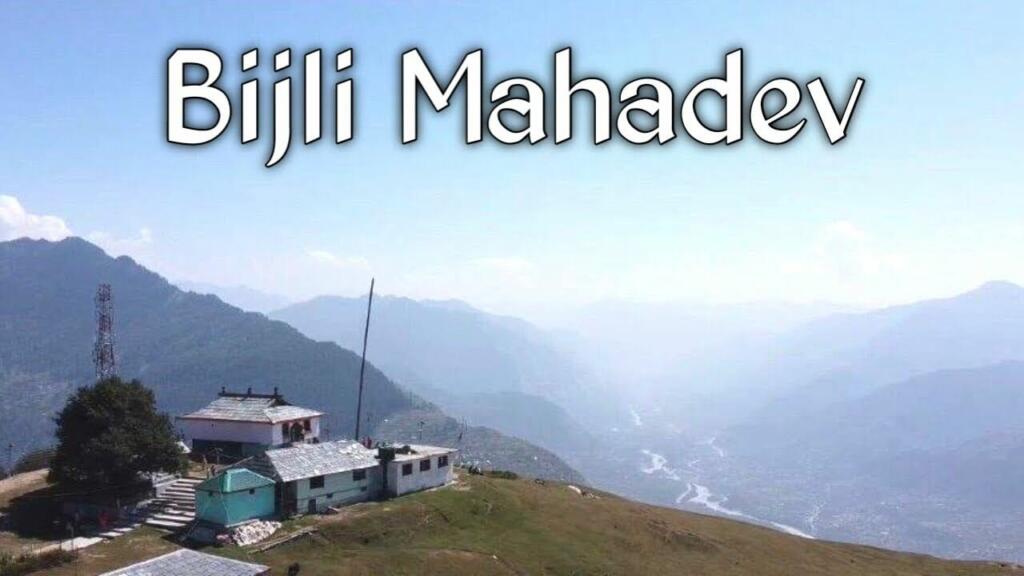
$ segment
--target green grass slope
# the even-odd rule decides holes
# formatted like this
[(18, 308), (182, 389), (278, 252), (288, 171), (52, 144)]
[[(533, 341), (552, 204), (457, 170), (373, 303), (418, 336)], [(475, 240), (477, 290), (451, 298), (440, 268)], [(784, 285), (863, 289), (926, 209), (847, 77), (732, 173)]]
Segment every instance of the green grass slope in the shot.
[(988, 563), (956, 562), (859, 546), (808, 540), (734, 521), (639, 504), (599, 492), (595, 497), (582, 496), (562, 484), (461, 475), (459, 485), (386, 502), (353, 506), (338, 516), (301, 521), (318, 525), (318, 534), (258, 554), (230, 548), (220, 553), (270, 565), (276, 574), (285, 574), (289, 565), (299, 562), (302, 576), (357, 574), (654, 574), (792, 576), (799, 575), (975, 575), (1024, 574), (1024, 568)]

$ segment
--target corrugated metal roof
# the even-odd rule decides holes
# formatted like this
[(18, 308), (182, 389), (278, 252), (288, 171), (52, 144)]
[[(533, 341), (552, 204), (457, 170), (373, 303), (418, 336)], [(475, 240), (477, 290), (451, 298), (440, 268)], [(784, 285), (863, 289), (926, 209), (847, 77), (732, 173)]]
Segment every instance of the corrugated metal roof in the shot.
[(302, 444), (287, 448), (269, 450), (262, 454), (239, 463), (236, 467), (249, 469), (259, 474), (284, 482), (324, 475), (330, 475), (352, 470), (370, 468), (377, 465), (376, 451), (368, 449), (358, 442), (343, 440), (313, 444)]
[(322, 416), (322, 412), (285, 404), (274, 398), (254, 396), (221, 396), (202, 409), (181, 417), (183, 419), (197, 419), (276, 423), (306, 418)]
[(185, 549), (181, 549), (153, 559), (111, 572), (106, 573), (100, 576), (254, 576), (269, 574), (269, 567), (261, 565), (242, 562)]
[(224, 493), (239, 492), (275, 484), (274, 480), (266, 477), (244, 468), (231, 469), (204, 481), (198, 485), (196, 489)]

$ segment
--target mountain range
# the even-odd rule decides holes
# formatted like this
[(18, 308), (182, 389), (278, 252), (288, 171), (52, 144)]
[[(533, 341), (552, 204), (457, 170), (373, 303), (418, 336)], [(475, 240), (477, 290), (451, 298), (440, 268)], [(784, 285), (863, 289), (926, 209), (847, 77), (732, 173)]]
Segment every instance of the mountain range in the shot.
[[(93, 298), (98, 284), (109, 283), (113, 288), (115, 336), (119, 374), (127, 378), (138, 378), (155, 391), (160, 408), (174, 415), (191, 411), (212, 400), (220, 389), (268, 391), (276, 387), (293, 403), (319, 408), (328, 413), (324, 423), (328, 435), (342, 437), (353, 431), (360, 357), (336, 344), (314, 342), (283, 322), (270, 320), (260, 314), (243, 312), (213, 296), (182, 291), (127, 257), (111, 258), (97, 247), (76, 237), (57, 242), (21, 239), (0, 244), (0, 392), (0, 444), (12, 443), (19, 454), (52, 443), (53, 416), (73, 389), (93, 382), (92, 351), (95, 329)], [(394, 427), (408, 417), (421, 421), (428, 415), (440, 424), (418, 435), (423, 442), (433, 441), (430, 432), (463, 428), (460, 423), (444, 415), (439, 409), (400, 386), (370, 363), (366, 369), (364, 411), (368, 430), (410, 430)], [(469, 429), (458, 435), (463, 457), (531, 475), (578, 481), (580, 475), (551, 453), (522, 441), (481, 429)]]
[(770, 372), (773, 395), (758, 409), (721, 433), (717, 440), (730, 454), (718, 472), (733, 493), (742, 493), (748, 512), (773, 515), (819, 535), (961, 557), (1024, 558), (1024, 533), (1012, 519), (1024, 513), (1024, 459), (1024, 341), (1024, 288), (998, 281), (958, 296), (856, 314), (843, 314), (814, 321), (782, 337), (776, 345), (777, 361)]
[[(490, 315), (458, 302), (420, 302), (387, 296), (375, 310), (370, 342), (371, 356), (390, 372), (407, 374), (418, 392), (468, 421), (483, 422), (555, 450), (599, 486), (642, 500), (759, 519), (819, 536), (960, 557), (1024, 559), (1023, 534), (1014, 528), (1024, 467), (1013, 459), (1024, 449), (1018, 416), (1024, 406), (1024, 288), (996, 281), (959, 296), (865, 311), (830, 305), (749, 305), (706, 307), (608, 303), (579, 310), (568, 331), (550, 333), (513, 319)], [(361, 342), (360, 322), (365, 316), (365, 299), (320, 298), (271, 313), (313, 337), (354, 345)], [(604, 401), (604, 413), (575, 403), (565, 390)], [(690, 485), (699, 484), (716, 492), (704, 503)], [(591, 449), (572, 450), (575, 430)], [(542, 424), (570, 422), (546, 431)], [(537, 374), (552, 375), (539, 387)]]
[[(421, 396), (471, 424), (484, 425), (527, 440), (567, 457), (590, 448), (594, 439), (567, 409), (581, 415), (580, 405), (590, 401), (579, 368), (565, 357), (548, 334), (522, 320), (489, 314), (457, 301), (421, 301), (391, 296), (374, 297), (367, 357)], [(333, 341), (346, 348), (361, 349), (367, 298), (320, 297), (271, 312), (270, 317), (290, 324), (312, 339)]]
[[(827, 305), (752, 305), (703, 308), (617, 304), (585, 308), (559, 332), (545, 330), (518, 319), (486, 313), (459, 301), (419, 301), (393, 296), (375, 297), (368, 352), (368, 419), (376, 437), (458, 444), (466, 461), (579, 483), (579, 469), (596, 486), (649, 502), (727, 515), (821, 537), (963, 558), (1024, 559), (1024, 507), (1024, 334), (1024, 288), (996, 281), (957, 296), (865, 311)], [(54, 243), (22, 240), (0, 244), (0, 395), (0, 442), (14, 441), (19, 450), (48, 443), (53, 412), (73, 388), (91, 381), (92, 296), (99, 281), (114, 285), (116, 338), (122, 375), (139, 377), (155, 388), (163, 409), (180, 413), (207, 401), (220, 387), (265, 389), (276, 385), (295, 403), (325, 406), (334, 435), (350, 429), (359, 357), (348, 350), (361, 348), (366, 298), (323, 297), (260, 314), (242, 312), (212, 296), (184, 292), (126, 258), (112, 259), (81, 239)]]
[(224, 286), (215, 284), (190, 281), (175, 281), (174, 284), (184, 291), (214, 295), (226, 303), (246, 311), (257, 312), (265, 314), (288, 305), (292, 302), (285, 296), (265, 292), (243, 285)]

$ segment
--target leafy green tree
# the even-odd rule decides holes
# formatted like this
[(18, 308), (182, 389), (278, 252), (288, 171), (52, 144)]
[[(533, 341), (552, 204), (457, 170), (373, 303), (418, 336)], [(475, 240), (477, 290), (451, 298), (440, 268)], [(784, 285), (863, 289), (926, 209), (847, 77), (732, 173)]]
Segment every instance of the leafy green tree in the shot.
[(180, 472), (186, 463), (179, 449), (171, 420), (166, 414), (157, 412), (154, 393), (136, 380), (126, 382), (114, 377), (80, 389), (69, 398), (65, 406), (56, 418), (58, 446), (50, 467), (50, 481), (77, 484), (104, 486), (129, 484), (137, 480), (140, 473), (151, 472)]

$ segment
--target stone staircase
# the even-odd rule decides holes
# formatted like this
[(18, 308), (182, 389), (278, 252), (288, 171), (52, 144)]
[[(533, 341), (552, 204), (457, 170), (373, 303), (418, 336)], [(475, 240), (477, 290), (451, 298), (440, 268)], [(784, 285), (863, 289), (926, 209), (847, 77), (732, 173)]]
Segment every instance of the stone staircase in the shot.
[(196, 516), (195, 503), (195, 487), (203, 480), (191, 478), (180, 478), (157, 488), (157, 497), (150, 501), (143, 521), (145, 525), (169, 531), (176, 532), (184, 529), (194, 521)]
[(109, 527), (104, 531), (91, 531), (86, 534), (36, 549), (32, 553), (39, 554), (58, 549), (69, 551), (76, 551), (129, 534), (143, 524), (171, 532), (178, 532), (189, 526), (195, 519), (195, 487), (203, 481), (199, 479), (170, 477), (157, 488), (157, 497), (141, 505), (139, 512), (130, 522), (121, 522)]

